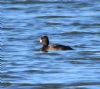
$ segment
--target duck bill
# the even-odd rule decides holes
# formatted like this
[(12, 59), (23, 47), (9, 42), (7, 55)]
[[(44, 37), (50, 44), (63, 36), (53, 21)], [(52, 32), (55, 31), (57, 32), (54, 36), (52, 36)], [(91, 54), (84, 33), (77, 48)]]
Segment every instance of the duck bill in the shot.
[(41, 38), (40, 40), (39, 40), (41, 44), (42, 42)]

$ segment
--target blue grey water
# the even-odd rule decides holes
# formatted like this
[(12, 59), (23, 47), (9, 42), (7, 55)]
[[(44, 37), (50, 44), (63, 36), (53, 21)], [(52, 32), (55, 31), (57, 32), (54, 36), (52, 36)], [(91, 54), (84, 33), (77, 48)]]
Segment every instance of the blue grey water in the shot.
[[(43, 0), (8, 0), (0, 0), (0, 89), (100, 89), (100, 0)], [(41, 45), (39, 42), (39, 38), (43, 35), (48, 35), (51, 43), (58, 43), (66, 45), (69, 45), (75, 49), (71, 51), (50, 51), (46, 53), (40, 51)]]

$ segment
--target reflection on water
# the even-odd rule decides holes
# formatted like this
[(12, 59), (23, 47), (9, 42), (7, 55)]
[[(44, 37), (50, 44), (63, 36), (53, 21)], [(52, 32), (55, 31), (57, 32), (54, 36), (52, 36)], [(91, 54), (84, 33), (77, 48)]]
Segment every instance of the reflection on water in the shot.
[[(0, 56), (0, 60), (1, 66), (0, 70), (1, 84), (0, 89), (56, 89), (100, 89), (100, 8), (100, 4), (99, 6), (100, 1), (96, 0), (92, 1), (93, 0), (85, 0), (88, 2), (76, 0), (65, 1), (61, 2), (60, 0), (55, 2), (53, 1), (33, 0), (0, 0)], [(50, 42), (55, 43), (59, 43), (72, 46), (75, 50), (69, 51), (51, 51), (47, 53), (42, 52), (38, 51), (41, 46), (38, 39), (39, 39), (41, 35), (45, 35), (44, 34), (48, 35), (50, 39)]]

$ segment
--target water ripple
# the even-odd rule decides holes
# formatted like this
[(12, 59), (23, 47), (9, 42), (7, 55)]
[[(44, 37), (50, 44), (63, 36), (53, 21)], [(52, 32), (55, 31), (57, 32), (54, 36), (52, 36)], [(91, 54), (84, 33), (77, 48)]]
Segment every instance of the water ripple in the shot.
[[(49, 89), (47, 88), (54, 89), (90, 89), (99, 89), (100, 87), (100, 31), (100, 15), (99, 17), (100, 12), (99, 7), (100, 7), (99, 2), (98, 0), (90, 1), (92, 0), (85, 0), (87, 1), (81, 0), (82, 1), (78, 0), (64, 1), (58, 0), (53, 1), (49, 0), (50, 1), (38, 0), (12, 0), (14, 1), (8, 0), (0, 0), (0, 23), (1, 21), (0, 27), (1, 25), (0, 32), (0, 58), (1, 70), (0, 74), (1, 80), (1, 84), (0, 89), (5, 89), (3, 88), (10, 89)], [(75, 49), (71, 51), (50, 51), (46, 53), (41, 51), (40, 50), (41, 46), (43, 46), (39, 43), (39, 39), (42, 35), (46, 35), (45, 34), (49, 36), (50, 42), (50, 44), (55, 43), (72, 46), (71, 47)]]

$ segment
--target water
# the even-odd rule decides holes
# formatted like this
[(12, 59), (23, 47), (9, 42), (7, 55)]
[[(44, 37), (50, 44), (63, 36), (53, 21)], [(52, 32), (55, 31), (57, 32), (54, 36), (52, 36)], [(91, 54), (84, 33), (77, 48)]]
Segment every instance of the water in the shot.
[[(58, 0), (53, 1), (47, 0), (47, 1), (22, 0), (0, 0), (0, 62), (1, 66), (0, 71), (0, 89), (100, 89), (100, 1), (98, 0), (76, 0), (56, 1)], [(76, 50), (68, 51), (51, 51), (47, 53), (46, 53), (39, 51), (39, 48), (41, 48), (41, 44), (40, 44), (38, 39), (39, 39), (41, 35), (48, 35), (51, 43), (58, 43), (71, 46)]]

